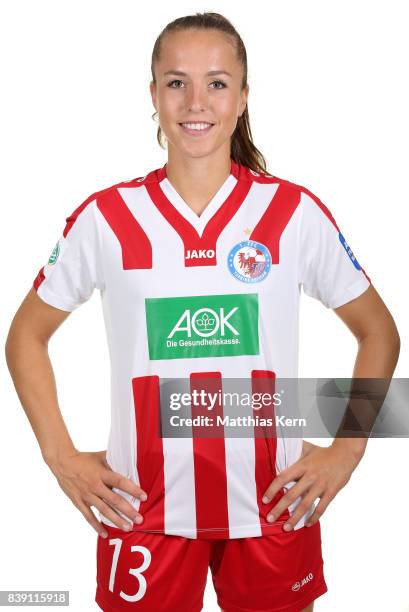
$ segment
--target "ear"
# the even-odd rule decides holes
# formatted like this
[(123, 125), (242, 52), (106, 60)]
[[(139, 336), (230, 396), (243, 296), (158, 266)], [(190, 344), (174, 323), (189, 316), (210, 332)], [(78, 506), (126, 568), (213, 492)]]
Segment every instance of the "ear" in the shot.
[(247, 84), (241, 93), (241, 97), (239, 111), (239, 116), (241, 116), (245, 110), (247, 103), (249, 92), (249, 85)]
[(155, 83), (152, 81), (150, 81), (150, 92), (152, 100), (153, 105), (156, 111), (157, 111), (156, 102), (156, 90)]

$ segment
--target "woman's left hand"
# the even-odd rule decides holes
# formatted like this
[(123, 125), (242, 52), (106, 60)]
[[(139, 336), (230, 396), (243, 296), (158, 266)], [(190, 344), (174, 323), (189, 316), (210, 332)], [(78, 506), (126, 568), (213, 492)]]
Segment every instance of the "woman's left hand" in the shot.
[(310, 526), (317, 522), (330, 503), (341, 489), (346, 485), (361, 458), (352, 453), (344, 446), (340, 445), (336, 446), (321, 447), (303, 440), (302, 454), (299, 460), (283, 471), (274, 479), (264, 494), (262, 501), (268, 504), (278, 491), (291, 481), (297, 481), (271, 510), (267, 516), (267, 521), (272, 522), (279, 518), (285, 509), (299, 497), (302, 498), (291, 517), (283, 526), (286, 531), (292, 530), (302, 516), (307, 512), (318, 497), (321, 499), (305, 525)]

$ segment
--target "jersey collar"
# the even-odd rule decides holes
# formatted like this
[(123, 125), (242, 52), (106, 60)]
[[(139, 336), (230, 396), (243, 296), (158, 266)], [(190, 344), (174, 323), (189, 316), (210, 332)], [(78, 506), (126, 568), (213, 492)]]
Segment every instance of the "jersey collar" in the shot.
[[(143, 182), (152, 201), (159, 211), (180, 236), (185, 245), (185, 249), (206, 249), (216, 251), (216, 243), (219, 235), (235, 214), (245, 199), (252, 183), (252, 176), (246, 167), (231, 160), (231, 166), (229, 176), (213, 197), (200, 216), (195, 213), (172, 186), (166, 175), (166, 163), (162, 168), (152, 171)], [(192, 263), (186, 262), (186, 265), (216, 265), (216, 256), (205, 260)]]

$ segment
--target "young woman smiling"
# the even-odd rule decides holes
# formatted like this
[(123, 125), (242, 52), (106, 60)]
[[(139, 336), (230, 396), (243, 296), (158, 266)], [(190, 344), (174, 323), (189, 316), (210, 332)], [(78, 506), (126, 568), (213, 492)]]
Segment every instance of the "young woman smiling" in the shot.
[[(162, 167), (92, 194), (72, 212), (48, 262), (42, 267), (12, 323), (6, 349), (10, 371), (46, 461), (66, 494), (98, 533), (96, 601), (102, 610), (123, 610), (196, 612), (200, 610), (209, 566), (221, 609), (227, 612), (311, 612), (314, 600), (327, 591), (323, 570), (319, 518), (349, 478), (364, 454), (366, 438), (338, 438), (326, 449), (293, 437), (277, 437), (273, 429), (255, 420), (276, 416), (271, 404), (256, 412), (241, 405), (230, 410), (231, 417), (245, 416), (247, 425), (237, 434), (227, 434), (215, 419), (229, 413), (229, 407), (218, 402), (212, 407), (192, 402), (178, 408), (181, 417), (209, 416), (211, 427), (184, 426), (175, 432), (170, 425), (169, 394), (220, 391), (275, 392), (275, 378), (297, 378), (299, 287), (337, 313), (359, 343), (353, 377), (391, 377), (399, 354), (399, 336), (392, 317), (343, 238), (329, 209), (308, 189), (267, 173), (264, 157), (253, 144), (249, 121), (246, 49), (238, 33), (227, 19), (216, 13), (195, 14), (170, 22), (156, 40), (152, 55), (151, 97), (159, 120), (158, 143), (167, 145), (167, 161)], [(113, 369), (112, 422), (107, 452), (79, 452), (72, 443), (59, 410), (47, 345), (49, 338), (74, 309), (89, 299), (95, 287), (100, 289)], [(99, 522), (90, 507), (98, 509)]]

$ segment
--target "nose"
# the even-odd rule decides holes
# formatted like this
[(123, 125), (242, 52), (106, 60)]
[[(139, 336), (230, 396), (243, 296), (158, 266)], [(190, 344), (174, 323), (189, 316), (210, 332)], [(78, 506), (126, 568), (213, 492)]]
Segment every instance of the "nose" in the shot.
[(206, 88), (199, 84), (192, 84), (189, 88), (187, 99), (187, 102), (189, 111), (202, 111), (206, 106), (206, 97), (207, 95)]

